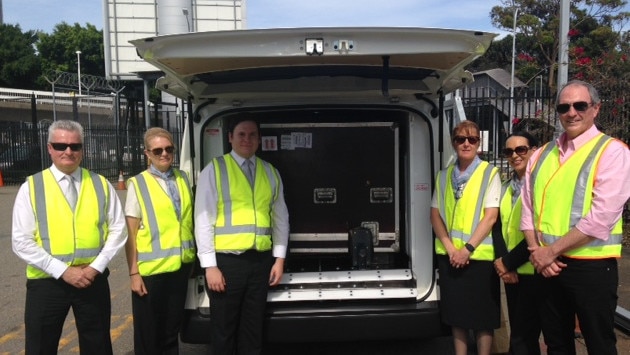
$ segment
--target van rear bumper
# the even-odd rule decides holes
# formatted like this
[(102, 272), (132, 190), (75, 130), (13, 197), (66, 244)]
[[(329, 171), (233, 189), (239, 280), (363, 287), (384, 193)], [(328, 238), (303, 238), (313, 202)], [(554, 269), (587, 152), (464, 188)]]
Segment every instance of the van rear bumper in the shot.
[[(304, 306), (278, 307), (268, 305), (268, 315), (265, 326), (265, 341), (270, 343), (293, 342), (373, 340), (396, 339), (431, 338), (447, 334), (447, 329), (441, 324), (438, 302), (411, 303), (379, 305), (360, 305), (342, 306), (337, 304), (329, 305), (325, 308), (320, 305), (314, 307)], [(180, 335), (184, 343), (210, 343), (210, 317), (193, 310), (187, 310)]]

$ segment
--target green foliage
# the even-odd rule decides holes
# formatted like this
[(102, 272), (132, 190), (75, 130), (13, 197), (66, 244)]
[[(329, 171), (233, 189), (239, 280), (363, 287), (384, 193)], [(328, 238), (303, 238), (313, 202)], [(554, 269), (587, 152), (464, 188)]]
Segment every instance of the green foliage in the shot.
[(64, 22), (56, 25), (52, 34), (40, 33), (39, 40), (37, 43), (37, 48), (42, 59), (42, 71), (46, 72), (51, 70), (55, 70), (71, 72), (76, 72), (78, 61), (76, 51), (81, 51), (80, 57), (81, 63), (81, 73), (99, 76), (105, 76), (104, 60), (103, 37), (103, 33), (94, 26), (88, 23), (86, 29), (77, 23), (72, 26)]
[(33, 88), (32, 84), (41, 73), (39, 57), (36, 55), (34, 45), (37, 40), (37, 34), (33, 31), (28, 31), (23, 33), (18, 25), (11, 25), (5, 24), (0, 26), (0, 58), (0, 86), (24, 89), (29, 89)]
[(501, 68), (509, 72), (511, 69), (512, 36), (507, 36), (500, 39), (493, 41), (491, 45), (483, 56), (482, 56), (469, 65), (467, 69), (473, 72), (477, 72), (497, 68)]
[[(542, 73), (546, 73), (547, 85), (551, 92), (555, 91), (555, 82), (559, 52), (559, 18), (560, 0), (500, 0), (502, 5), (493, 7), (490, 13), (492, 24), (502, 30), (513, 32), (515, 8), (519, 10), (516, 19), (516, 47), (517, 51), (515, 74), (521, 81), (528, 83)], [(583, 48), (582, 55), (590, 58), (611, 57), (623, 54), (622, 49), (628, 43), (628, 39), (623, 39), (618, 31), (630, 18), (630, 13), (621, 11), (626, 2), (622, 0), (580, 0), (571, 2), (570, 33), (574, 34), (570, 39), (570, 48)], [(512, 36), (510, 35), (494, 43), (484, 58), (473, 63), (473, 69), (484, 70), (496, 67), (511, 69), (511, 48)], [(576, 78), (579, 71), (575, 63), (579, 58), (572, 54), (569, 78)], [(616, 76), (616, 80), (621, 80), (621, 76)], [(620, 70), (613, 70), (618, 75)]]
[[(602, 106), (597, 122), (600, 129), (608, 134), (630, 143), (630, 57), (630, 32), (620, 32), (622, 26), (630, 21), (630, 13), (622, 11), (627, 2), (623, 0), (572, 0), (570, 4), (569, 45), (569, 68), (568, 79), (578, 79), (590, 82), (597, 87), (602, 99)], [(515, 76), (525, 83), (533, 82), (541, 73), (547, 81), (545, 92), (553, 94), (556, 90), (557, 65), (559, 54), (559, 18), (560, 0), (500, 0), (502, 5), (493, 7), (490, 14), (491, 20), (495, 27), (516, 35)], [(469, 70), (478, 71), (499, 67), (511, 71), (512, 35), (508, 35), (494, 42), (484, 57), (471, 64)], [(541, 138), (547, 138), (555, 128), (544, 122), (552, 122), (557, 114), (550, 108), (548, 112), (540, 112), (541, 116), (521, 121), (519, 129), (530, 130)], [(515, 34), (513, 30), (515, 9), (518, 9)]]
[(33, 31), (22, 32), (20, 25), (0, 25), (0, 87), (8, 87), (26, 89), (35, 89), (50, 90), (50, 84), (43, 78), (42, 73), (48, 73), (57, 71), (68, 72), (77, 72), (78, 59), (76, 51), (80, 49), (81, 73), (103, 77), (105, 73), (103, 38), (103, 33), (90, 23), (83, 27), (76, 22), (73, 26), (63, 22), (56, 25), (51, 34)]

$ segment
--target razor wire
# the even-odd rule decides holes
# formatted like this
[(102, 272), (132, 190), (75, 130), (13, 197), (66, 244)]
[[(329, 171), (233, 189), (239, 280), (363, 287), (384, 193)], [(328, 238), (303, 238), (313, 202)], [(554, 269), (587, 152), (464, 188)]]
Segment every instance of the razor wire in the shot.
[[(124, 82), (116, 79), (108, 79), (104, 77), (87, 74), (82, 74), (80, 77), (80, 82), (81, 88), (84, 88), (90, 91), (112, 92), (119, 92), (124, 86)], [(56, 70), (48, 70), (43, 76), (46, 81), (52, 85), (55, 86), (71, 88), (79, 88), (79, 77), (78, 73), (74, 73)]]

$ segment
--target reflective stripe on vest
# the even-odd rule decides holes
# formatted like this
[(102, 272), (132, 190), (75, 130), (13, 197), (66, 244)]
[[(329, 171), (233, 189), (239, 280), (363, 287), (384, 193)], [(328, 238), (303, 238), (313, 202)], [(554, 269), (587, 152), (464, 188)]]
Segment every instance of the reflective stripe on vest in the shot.
[[(69, 265), (78, 265), (92, 262), (99, 254), (105, 242), (108, 231), (106, 213), (109, 208), (109, 192), (105, 178), (82, 168), (82, 182), (76, 209), (72, 211), (66, 201), (63, 193), (49, 168), (28, 178), (31, 194), (31, 202), (33, 206), (36, 219), (35, 241), (53, 257)], [(51, 277), (47, 273), (33, 266), (27, 266), (27, 278), (44, 278)], [(68, 238), (69, 233), (73, 238)]]
[[(536, 229), (541, 232), (542, 243), (548, 245), (553, 243), (561, 238), (572, 228), (589, 212), (592, 206), (592, 192), (594, 184), (594, 176), (602, 153), (613, 138), (601, 134), (588, 142), (574, 153), (564, 164), (559, 164), (559, 151), (554, 141), (549, 143), (532, 171), (531, 188), (533, 212)], [(578, 258), (594, 258), (619, 257), (621, 253), (622, 229), (622, 223), (621, 218), (615, 225), (609, 238), (605, 240), (597, 238), (585, 245), (566, 252), (565, 255)], [(571, 198), (571, 205), (560, 202)], [(543, 182), (537, 184), (538, 179)]]
[[(508, 180), (503, 186), (503, 195), (500, 206), (500, 216), (502, 224), (502, 232), (508, 251), (512, 250), (525, 239), (524, 234), (520, 229), (520, 225), (522, 206), (522, 200), (520, 196), (517, 199), (513, 207), (512, 203), (512, 199), (514, 192)], [(531, 262), (527, 261), (516, 269), (518, 274), (533, 275), (535, 270)]]
[[(215, 244), (216, 250), (223, 251), (245, 250), (254, 248), (261, 250), (271, 250), (271, 216), (272, 206), (279, 195), (279, 179), (274, 168), (267, 162), (256, 158), (256, 172), (253, 190), (244, 173), (230, 154), (219, 157), (215, 158), (213, 162), (217, 179), (217, 192), (219, 196), (219, 207), (217, 213), (217, 221), (215, 227)], [(236, 211), (233, 202), (247, 205), (247, 211)], [(237, 220), (237, 216), (248, 216), (249, 223), (242, 223)], [(247, 200), (243, 198), (236, 200), (232, 197), (248, 195)], [(252, 237), (251, 246), (243, 242)], [(226, 247), (228, 244), (236, 247)], [(232, 174), (227, 172), (232, 170)], [(237, 242), (236, 238), (241, 238)]]
[(177, 217), (174, 207), (172, 214), (161, 213), (158, 220), (156, 208), (162, 209), (166, 203), (169, 208), (173, 203), (166, 192), (154, 177), (147, 170), (130, 179), (134, 184), (143, 215), (143, 221), (144, 229), (139, 229), (136, 238), (136, 246), (138, 254), (138, 268), (141, 275), (150, 275), (179, 270), (182, 263), (188, 263), (194, 261), (195, 246), (193, 240), (192, 213), (192, 198), (190, 192), (190, 187), (187, 177), (175, 168), (174, 173), (181, 200), (181, 222)]
[[(452, 165), (438, 173), (438, 185), (436, 189), (438, 205), (438, 209), (446, 227), (453, 244), (456, 248), (461, 249), (465, 243), (469, 242), (473, 232), (477, 227), (484, 214), (484, 202), (489, 183), (499, 170), (483, 160), (475, 170), (464, 188), (461, 199), (455, 199), (451, 181), (452, 172), (456, 165)], [(484, 238), (481, 243), (471, 255), (471, 260), (494, 260), (494, 252), (491, 232), (488, 237)], [(446, 250), (440, 240), (436, 238), (435, 243), (436, 253), (446, 255)]]

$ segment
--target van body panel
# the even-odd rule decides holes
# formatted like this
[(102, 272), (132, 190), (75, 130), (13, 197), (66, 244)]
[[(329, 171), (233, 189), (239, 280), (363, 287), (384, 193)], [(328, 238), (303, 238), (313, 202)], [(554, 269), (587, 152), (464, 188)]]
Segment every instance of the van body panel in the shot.
[[(193, 113), (186, 123), (179, 167), (189, 173), (194, 186), (202, 169), (214, 158), (230, 151), (227, 129), (229, 121), (245, 117), (259, 122), (261, 142), (257, 155), (275, 165), (282, 177), (291, 228), (282, 284), (269, 290), (267, 301), (266, 340), (275, 341), (373, 340), (376, 333), (382, 339), (437, 337), (445, 328), (440, 322), (438, 277), (434, 257), (434, 238), (430, 222), (431, 198), (435, 174), (453, 157), (449, 131), (456, 119), (451, 108), (443, 112), (445, 95), (473, 80), (463, 68), (485, 52), (495, 35), (483, 32), (414, 28), (307, 28), (228, 31), (162, 36), (132, 41), (141, 56), (164, 73), (156, 87), (193, 103)], [(210, 298), (206, 292), (203, 270), (198, 270), (189, 281), (185, 320), (181, 333), (183, 342), (209, 342)]]

